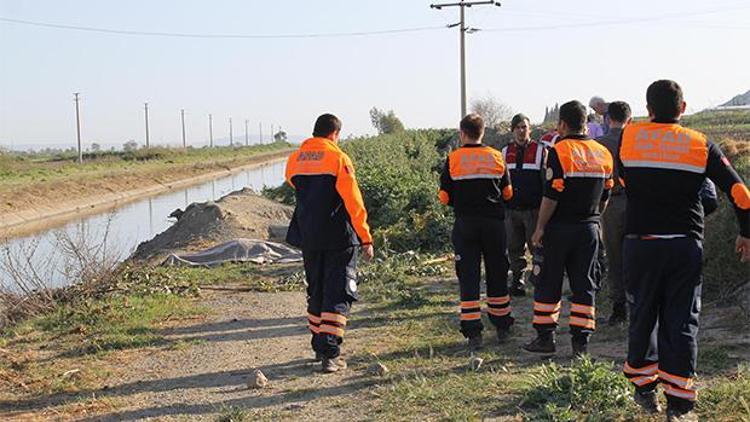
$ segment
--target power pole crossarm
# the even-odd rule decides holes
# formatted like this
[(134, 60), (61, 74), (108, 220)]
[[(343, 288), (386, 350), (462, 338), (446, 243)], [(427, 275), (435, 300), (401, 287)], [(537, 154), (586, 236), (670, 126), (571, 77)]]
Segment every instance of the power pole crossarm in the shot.
[(431, 4), (430, 7), (439, 10), (445, 7), (460, 7), (460, 22), (456, 25), (447, 25), (451, 27), (459, 26), (460, 62), (460, 84), (461, 106), (461, 119), (465, 116), (467, 112), (466, 85), (466, 61), (465, 34), (475, 32), (476, 29), (466, 27), (465, 18), (465, 8), (468, 7), (484, 5), (492, 5), (501, 6), (500, 2), (487, 0), (485, 1), (464, 1), (448, 3)]

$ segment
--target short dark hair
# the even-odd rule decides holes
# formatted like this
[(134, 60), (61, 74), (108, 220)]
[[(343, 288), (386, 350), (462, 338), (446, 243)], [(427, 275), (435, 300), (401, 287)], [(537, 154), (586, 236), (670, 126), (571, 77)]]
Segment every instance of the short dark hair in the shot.
[(464, 132), (470, 139), (476, 140), (480, 139), (484, 133), (485, 126), (483, 118), (478, 114), (472, 113), (467, 115), (461, 120), (460, 125), (460, 130)]
[(607, 111), (609, 116), (610, 120), (619, 123), (626, 123), (630, 119), (632, 114), (630, 106), (626, 102), (622, 101), (616, 101), (609, 103)]
[(559, 110), (559, 120), (565, 122), (571, 130), (575, 131), (582, 132), (587, 122), (587, 108), (580, 102), (576, 100), (572, 100), (562, 105)]
[(326, 137), (333, 133), (341, 130), (342, 124), (340, 119), (334, 115), (329, 113), (321, 115), (316, 120), (313, 132), (313, 137)]
[(655, 119), (671, 120), (679, 117), (683, 101), (683, 93), (681, 88), (675, 81), (669, 80), (659, 80), (652, 83), (647, 90), (647, 103), (653, 114)]
[(511, 131), (515, 130), (515, 128), (523, 121), (527, 121), (525, 122), (530, 123), (530, 119), (525, 115), (523, 113), (519, 113), (514, 116), (513, 117), (511, 121)]

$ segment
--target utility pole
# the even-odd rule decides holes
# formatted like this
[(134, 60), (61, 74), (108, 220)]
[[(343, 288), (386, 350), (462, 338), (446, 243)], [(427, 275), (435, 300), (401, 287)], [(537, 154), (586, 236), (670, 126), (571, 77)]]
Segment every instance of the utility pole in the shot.
[(233, 134), (232, 119), (233, 118), (229, 117), (229, 133), (230, 143), (230, 147), (233, 146)]
[(249, 146), (249, 141), (248, 124), (248, 119), (245, 119), (245, 146)]
[(148, 102), (144, 103), (145, 121), (145, 146), (147, 149), (150, 147), (149, 136), (149, 126), (148, 107)]
[(435, 9), (440, 10), (444, 7), (459, 7), (460, 11), (460, 21), (458, 24), (448, 25), (448, 27), (459, 27), (460, 43), (460, 80), (461, 102), (461, 119), (465, 116), (467, 112), (466, 85), (465, 34), (477, 32), (479, 29), (466, 27), (465, 20), (465, 8), (477, 5), (492, 5), (501, 6), (500, 2), (496, 1), (460, 1), (453, 3), (431, 4), (430, 7)]
[(212, 119), (212, 114), (210, 114), (208, 115), (209, 121), (209, 134), (210, 146), (212, 149), (214, 145), (213, 142), (213, 138)]
[(185, 122), (185, 113), (184, 109), (181, 109), (181, 118), (182, 134), (182, 138), (183, 148), (186, 148), (186, 141)]
[(263, 142), (263, 135), (262, 126), (262, 122), (260, 122), (259, 125), (259, 137), (260, 143), (262, 146)]
[(79, 94), (77, 91), (74, 95), (75, 106), (76, 116), (76, 129), (77, 137), (78, 159), (78, 164), (82, 164), (83, 160), (81, 140), (80, 122), (79, 101)]

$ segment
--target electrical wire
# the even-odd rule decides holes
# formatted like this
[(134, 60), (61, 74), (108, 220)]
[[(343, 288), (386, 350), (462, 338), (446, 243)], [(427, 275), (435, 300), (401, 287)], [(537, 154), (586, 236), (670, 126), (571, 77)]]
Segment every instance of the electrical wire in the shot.
[[(643, 23), (689, 17), (699, 16), (707, 14), (724, 12), (734, 10), (730, 8), (722, 8), (720, 9), (715, 9), (691, 12), (666, 14), (654, 16), (634, 17), (629, 18), (600, 21), (576, 23), (569, 23), (553, 25), (541, 25), (521, 27), (490, 28), (482, 29), (481, 32), (521, 32), (562, 29), (603, 26), (616, 25), (624, 25), (638, 23)], [(750, 7), (750, 5), (745, 4), (733, 9), (742, 9)], [(735, 27), (730, 29), (739, 29)]]
[(113, 29), (41, 22), (10, 18), (0, 16), (0, 22), (40, 27), (110, 34), (136, 36), (150, 36), (184, 38), (223, 39), (292, 39), (315, 38), (334, 38), (371, 36), (423, 32), (427, 31), (444, 30), (447, 26), (439, 26), (404, 28), (369, 31), (330, 33), (272, 34), (213, 34), (189, 33), (140, 31)]

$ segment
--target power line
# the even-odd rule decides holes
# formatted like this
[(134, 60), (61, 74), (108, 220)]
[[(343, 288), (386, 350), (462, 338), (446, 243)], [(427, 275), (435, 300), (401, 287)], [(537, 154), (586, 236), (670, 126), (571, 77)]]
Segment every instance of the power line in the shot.
[[(623, 25), (637, 23), (643, 23), (673, 19), (698, 16), (714, 13), (724, 12), (732, 9), (725, 8), (723, 9), (713, 9), (693, 12), (675, 13), (653, 16), (635, 17), (620, 19), (599, 21), (575, 23), (569, 23), (553, 25), (541, 25), (521, 27), (488, 28), (480, 30), (483, 32), (520, 32), (564, 29), (601, 26), (618, 25)], [(746, 5), (735, 8), (740, 9), (749, 7)]]
[(12, 23), (33, 26), (49, 28), (81, 31), (134, 36), (151, 36), (185, 38), (226, 39), (291, 39), (314, 38), (331, 38), (354, 37), (384, 35), (409, 33), (430, 31), (446, 29), (446, 26), (434, 26), (405, 28), (368, 31), (325, 33), (276, 34), (224, 34), (190, 33), (140, 31), (81, 26), (33, 21), (3, 17), (0, 17), (0, 22)]

